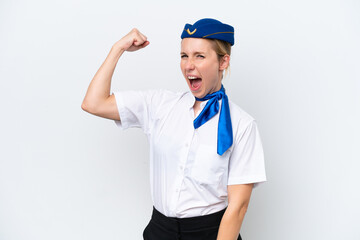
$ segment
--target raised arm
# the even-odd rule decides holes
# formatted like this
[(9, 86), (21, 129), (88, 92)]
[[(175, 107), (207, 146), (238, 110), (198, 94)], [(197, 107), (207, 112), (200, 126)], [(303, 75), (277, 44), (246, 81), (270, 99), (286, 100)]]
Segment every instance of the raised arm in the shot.
[(105, 60), (98, 70), (93, 78), (90, 83), (83, 101), (81, 107), (84, 111), (88, 112), (97, 116), (115, 120), (121, 120), (118, 112), (114, 94), (110, 95), (111, 83), (112, 77), (117, 63), (122, 54), (126, 51), (135, 51), (145, 47), (150, 44), (147, 40), (146, 36), (141, 33), (135, 28), (125, 36), (114, 44)]

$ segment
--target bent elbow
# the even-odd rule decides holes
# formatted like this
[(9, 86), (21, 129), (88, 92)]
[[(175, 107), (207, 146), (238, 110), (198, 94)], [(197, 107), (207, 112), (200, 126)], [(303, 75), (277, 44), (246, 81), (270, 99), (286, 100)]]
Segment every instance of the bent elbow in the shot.
[(81, 107), (82, 110), (86, 111), (86, 106), (84, 102), (82, 102)]
[(88, 107), (86, 103), (85, 102), (84, 100), (81, 105), (81, 109), (85, 111), (88, 111), (87, 108), (88, 110)]
[(85, 101), (83, 101), (81, 105), (81, 109), (89, 113), (93, 113), (94, 111), (92, 105), (89, 104)]

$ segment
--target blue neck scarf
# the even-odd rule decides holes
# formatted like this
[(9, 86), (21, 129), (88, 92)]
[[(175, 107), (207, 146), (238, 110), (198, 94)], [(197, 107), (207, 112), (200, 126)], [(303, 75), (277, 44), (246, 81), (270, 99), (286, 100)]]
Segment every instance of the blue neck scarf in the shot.
[(221, 109), (219, 117), (218, 127), (217, 150), (217, 154), (221, 155), (229, 148), (230, 148), (233, 142), (232, 126), (231, 122), (229, 105), (228, 98), (225, 92), (223, 85), (222, 85), (220, 90), (211, 94), (206, 95), (204, 98), (197, 98), (195, 97), (197, 101), (204, 101), (209, 100), (201, 112), (198, 116), (194, 121), (194, 128), (196, 129), (198, 128), (209, 120), (219, 112), (219, 105), (218, 101), (222, 99)]

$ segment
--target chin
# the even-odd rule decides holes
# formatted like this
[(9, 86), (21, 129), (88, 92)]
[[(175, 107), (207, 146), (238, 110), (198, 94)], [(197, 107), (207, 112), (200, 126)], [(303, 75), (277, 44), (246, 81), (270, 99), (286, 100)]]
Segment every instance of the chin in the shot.
[(207, 95), (200, 91), (193, 92), (192, 90), (192, 93), (195, 97), (200, 98), (202, 98), (206, 96)]

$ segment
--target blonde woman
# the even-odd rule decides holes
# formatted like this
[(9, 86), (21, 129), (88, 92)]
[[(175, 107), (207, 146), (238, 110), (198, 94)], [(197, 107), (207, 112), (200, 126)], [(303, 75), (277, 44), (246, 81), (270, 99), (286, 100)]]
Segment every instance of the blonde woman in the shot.
[(230, 62), (231, 47), (234, 43), (234, 28), (217, 20), (206, 18), (198, 21), (192, 25), (187, 23), (181, 33), (180, 67), (190, 91), (176, 93), (165, 90), (131, 91), (117, 91), (110, 95), (111, 78), (118, 60), (124, 52), (137, 51), (149, 45), (147, 37), (138, 30), (134, 29), (114, 44), (106, 59), (95, 75), (90, 84), (82, 104), (82, 109), (97, 116), (115, 120), (116, 125), (123, 129), (138, 127), (142, 129), (149, 139), (150, 149), (150, 182), (152, 198), (154, 207), (151, 220), (144, 230), (143, 235), (144, 240), (229, 240), (242, 239), (239, 233), (249, 202), (253, 187), (266, 180), (262, 146), (256, 122), (253, 118), (234, 103), (228, 99), (222, 82), (224, 71), (228, 69)]

